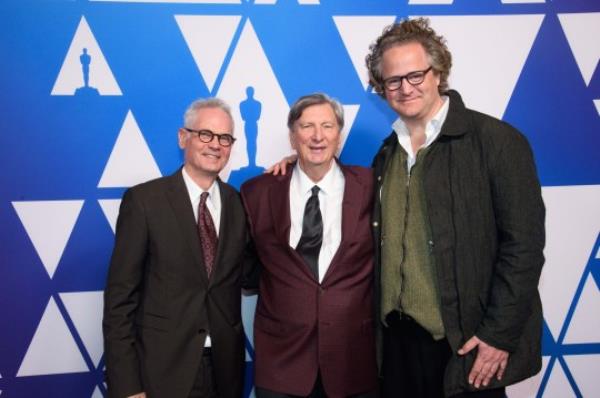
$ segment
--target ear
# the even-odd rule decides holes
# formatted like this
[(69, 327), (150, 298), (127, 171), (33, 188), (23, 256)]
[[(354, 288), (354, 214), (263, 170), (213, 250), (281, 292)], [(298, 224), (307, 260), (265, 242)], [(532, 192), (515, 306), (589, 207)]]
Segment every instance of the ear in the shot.
[(289, 130), (289, 138), (290, 144), (292, 148), (292, 149), (297, 151), (296, 138), (296, 136), (293, 130)]
[(335, 155), (337, 157), (339, 157), (341, 153), (342, 148), (342, 144), (343, 134), (341, 129), (339, 129), (338, 132), (338, 141), (336, 146)]
[(185, 149), (188, 137), (189, 137), (185, 130), (184, 131), (181, 127), (178, 131), (178, 144), (180, 149)]
[(432, 73), (435, 79), (436, 83), (436, 87), (439, 87), (441, 80), (441, 74), (434, 70), (433, 69)]

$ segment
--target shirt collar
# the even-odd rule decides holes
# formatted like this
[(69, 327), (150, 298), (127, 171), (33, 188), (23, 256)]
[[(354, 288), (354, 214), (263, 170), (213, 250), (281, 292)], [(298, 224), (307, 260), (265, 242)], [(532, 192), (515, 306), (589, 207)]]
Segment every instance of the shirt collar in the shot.
[(332, 166), (321, 180), (317, 183), (313, 182), (306, 174), (299, 165), (295, 166), (292, 178), (297, 187), (299, 192), (303, 194), (310, 192), (313, 186), (317, 185), (324, 194), (331, 194), (341, 189), (343, 190), (343, 184), (339, 183), (345, 181), (341, 169), (335, 160), (332, 160)]
[[(182, 176), (192, 203), (198, 203), (201, 194), (205, 191), (196, 184), (191, 177), (183, 167), (182, 170)], [(218, 184), (216, 179), (206, 192), (210, 193), (208, 199), (210, 202), (215, 201), (220, 197), (218, 188)]]
[[(448, 113), (450, 98), (446, 95), (442, 96), (443, 104), (433, 117), (427, 124), (425, 129), (426, 139), (425, 143), (422, 147), (427, 147), (436, 139), (440, 132)], [(405, 138), (409, 138), (410, 134), (403, 120), (399, 117), (392, 125), (392, 127), (398, 136), (399, 139)]]

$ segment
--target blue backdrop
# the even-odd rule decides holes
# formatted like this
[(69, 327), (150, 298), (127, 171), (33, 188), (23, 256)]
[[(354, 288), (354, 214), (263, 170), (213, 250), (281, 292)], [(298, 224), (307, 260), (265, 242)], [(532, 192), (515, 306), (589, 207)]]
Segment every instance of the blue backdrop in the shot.
[[(598, 396), (600, 360), (600, 76), (600, 2), (591, 0), (367, 0), (186, 0), (174, 1), (76, 0), (16, 1), (0, 2), (0, 342), (0, 397), (104, 397), (101, 326), (102, 296), (120, 197), (127, 186), (176, 171), (182, 160), (175, 137), (185, 108), (194, 98), (219, 95), (233, 106), (237, 140), (229, 166), (221, 176), (236, 186), (290, 152), (285, 124), (288, 107), (300, 95), (321, 90), (339, 99), (345, 106), (347, 123), (341, 159), (345, 162), (368, 166), (382, 139), (389, 134), (394, 115), (368, 85), (363, 61), (370, 44), (387, 24), (407, 16), (429, 16), (437, 32), (444, 34), (455, 59), (450, 85), (461, 92), (468, 106), (504, 119), (523, 131), (533, 147), (548, 209), (546, 263), (540, 284), (545, 314), (543, 370), (539, 375), (507, 390), (510, 397)], [(253, 353), (251, 327), (255, 298), (243, 298), (250, 373)], [(250, 100), (255, 108), (241, 112), (241, 102)], [(253, 395), (250, 383), (245, 394)]]

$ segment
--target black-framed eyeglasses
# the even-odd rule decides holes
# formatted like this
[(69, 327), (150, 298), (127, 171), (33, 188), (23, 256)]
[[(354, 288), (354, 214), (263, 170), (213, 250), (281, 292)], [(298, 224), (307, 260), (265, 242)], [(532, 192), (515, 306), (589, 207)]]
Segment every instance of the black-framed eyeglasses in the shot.
[(196, 130), (190, 129), (184, 127), (183, 129), (190, 133), (195, 134), (199, 138), (201, 142), (205, 143), (209, 143), (216, 137), (217, 137), (219, 144), (224, 147), (228, 147), (232, 145), (236, 140), (232, 135), (228, 133), (218, 134), (206, 129)]
[(383, 81), (383, 84), (386, 90), (390, 91), (394, 91), (400, 89), (404, 79), (413, 86), (421, 84), (425, 79), (427, 73), (432, 70), (432, 65), (430, 67), (424, 70), (419, 71), (415, 71), (402, 76), (393, 76), (388, 78)]

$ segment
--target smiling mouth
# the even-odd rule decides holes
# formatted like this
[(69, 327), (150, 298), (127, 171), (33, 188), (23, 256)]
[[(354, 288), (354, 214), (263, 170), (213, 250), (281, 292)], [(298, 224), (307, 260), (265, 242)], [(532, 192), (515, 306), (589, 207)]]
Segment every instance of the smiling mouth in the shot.
[(208, 153), (202, 155), (205, 157), (212, 158), (216, 160), (220, 159), (220, 155)]
[(408, 98), (400, 98), (399, 101), (400, 102), (404, 103), (413, 102), (419, 99), (418, 97), (412, 97)]

